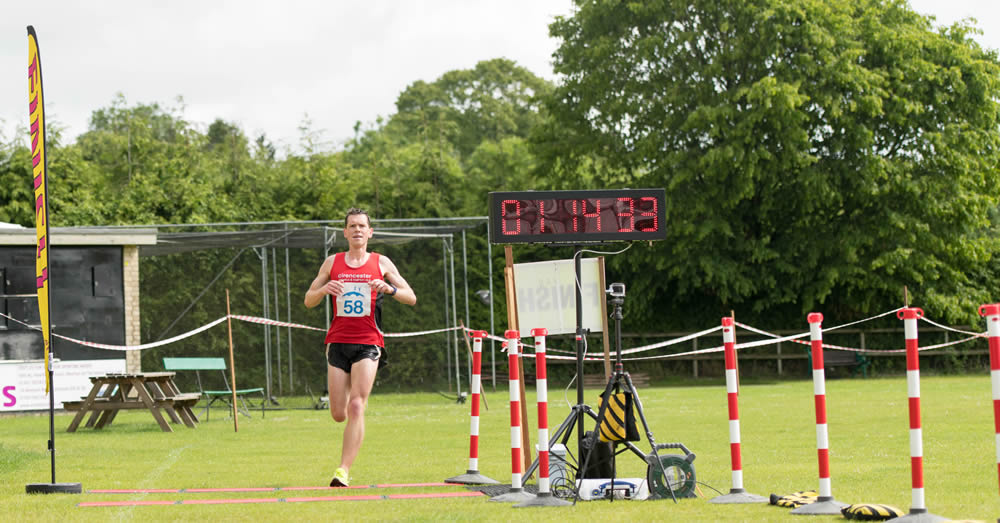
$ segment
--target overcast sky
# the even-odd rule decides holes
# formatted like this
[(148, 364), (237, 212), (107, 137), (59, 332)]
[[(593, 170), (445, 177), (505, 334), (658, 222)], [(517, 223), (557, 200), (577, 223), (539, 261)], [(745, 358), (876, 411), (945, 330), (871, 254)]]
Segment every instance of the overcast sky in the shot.
[[(69, 140), (86, 130), (91, 111), (108, 106), (118, 92), (131, 104), (156, 102), (166, 106), (178, 106), (176, 99), (183, 96), (184, 119), (206, 128), (217, 117), (236, 123), (251, 137), (264, 133), (281, 149), (298, 144), (298, 128), (306, 116), (332, 147), (352, 137), (355, 121), (370, 127), (378, 117), (392, 115), (396, 96), (415, 80), (433, 81), (449, 70), (472, 68), (478, 61), (501, 57), (511, 59), (540, 76), (555, 81), (550, 58), (558, 42), (548, 37), (548, 24), (558, 15), (571, 15), (572, 0), (455, 0), (275, 1), (147, 0), (69, 1), (37, 0), (4, 3), (0, 9), (0, 130), (9, 140), (17, 125), (27, 124), (27, 25), (33, 25), (38, 35), (43, 69), (47, 123), (62, 126)], [(910, 0), (917, 12), (935, 15), (942, 24), (972, 15), (983, 29), (982, 45), (1000, 49), (1000, 3), (995, 0)]]

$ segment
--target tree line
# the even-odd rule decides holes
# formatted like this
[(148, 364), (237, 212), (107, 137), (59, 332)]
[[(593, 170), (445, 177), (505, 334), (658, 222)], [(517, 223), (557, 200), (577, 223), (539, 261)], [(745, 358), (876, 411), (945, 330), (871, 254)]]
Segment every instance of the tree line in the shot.
[[(374, 219), (484, 215), (489, 191), (661, 187), (667, 191), (668, 240), (635, 246), (623, 255), (607, 257), (609, 281), (625, 281), (630, 289), (624, 328), (637, 333), (703, 328), (735, 310), (746, 321), (776, 329), (802, 324), (805, 312), (823, 311), (829, 322), (853, 320), (900, 306), (904, 287), (930, 317), (954, 324), (977, 324), (977, 305), (996, 301), (997, 254), (1000, 67), (996, 51), (977, 45), (971, 21), (940, 28), (900, 0), (671, 0), (647, 3), (578, 1), (573, 15), (556, 19), (548, 29), (561, 42), (553, 57), (558, 81), (552, 84), (508, 59), (490, 59), (430, 81), (416, 80), (397, 97), (395, 114), (354, 128), (354, 137), (341, 147), (326, 147), (308, 119), (302, 123), (298, 147), (279, 152), (266, 135), (249, 136), (235, 123), (217, 120), (206, 127), (184, 119), (183, 105), (131, 104), (121, 95), (93, 113), (88, 130), (71, 142), (49, 127), (50, 214), (58, 226), (339, 219), (352, 206), (368, 207)], [(220, 252), (143, 262), (143, 337), (159, 335), (172, 311), (197, 293), (166, 284), (217, 267), (236, 253)], [(0, 220), (33, 227), (30, 151), (22, 135), (0, 142)], [(416, 267), (439, 267), (440, 246), (394, 251)], [(571, 248), (518, 247), (518, 262), (572, 257)], [(320, 263), (316, 254), (305, 255), (296, 278), (303, 289)], [(469, 278), (482, 285), (488, 276), (484, 260), (472, 257)], [(260, 302), (260, 292), (246, 275), (241, 283), (245, 300)], [(470, 234), (470, 248), (485, 251), (484, 233)], [(399, 331), (427, 320), (418, 311), (405, 319)], [(495, 271), (494, 288), (502, 295), (502, 272)], [(501, 249), (494, 249), (495, 264), (503, 264)]]

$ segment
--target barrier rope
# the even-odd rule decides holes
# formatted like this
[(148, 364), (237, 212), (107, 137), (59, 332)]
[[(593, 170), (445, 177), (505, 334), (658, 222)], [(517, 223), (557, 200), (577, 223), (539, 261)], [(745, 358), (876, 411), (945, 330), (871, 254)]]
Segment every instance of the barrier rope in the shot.
[(971, 336), (975, 337), (979, 337), (988, 338), (988, 334), (986, 332), (982, 333), (977, 333), (965, 331), (946, 326), (935, 322), (923, 316), (920, 320), (921, 320), (944, 330), (954, 332)]
[[(296, 323), (279, 321), (261, 317), (242, 315), (231, 315), (221, 317), (200, 327), (165, 340), (137, 345), (115, 345), (92, 342), (54, 333), (52, 336), (77, 344), (94, 348), (119, 351), (142, 350), (166, 345), (204, 332), (230, 318), (251, 323), (326, 332), (326, 329)], [(788, 342), (810, 345), (800, 339), (809, 336), (809, 332), (783, 336), (735, 321), (737, 326), (754, 333), (772, 338), (735, 344), (737, 350)], [(723, 327), (717, 326), (705, 330), (665, 341), (623, 350), (622, 355), (645, 352), (681, 343), (714, 333)], [(924, 317), (920, 320), (945, 330), (967, 335), (968, 337), (939, 344), (920, 347), (918, 351), (926, 351), (960, 344), (979, 338), (987, 338), (987, 333), (969, 332), (945, 326)], [(714, 347), (671, 354), (624, 358), (623, 361), (643, 361), (669, 359), (724, 351), (723, 345)], [(383, 333), (384, 337), (397, 338), (428, 335), (460, 330), (471, 333), (474, 329), (462, 326), (402, 333)], [(824, 343), (822, 348), (865, 353), (905, 353), (906, 349), (864, 349)], [(547, 359), (555, 360), (576, 360), (575, 351), (548, 349)], [(898, 308), (868, 318), (824, 329), (827, 332), (869, 321), (895, 313), (903, 308)], [(0, 312), (0, 316), (33, 330), (40, 331), (39, 327), (26, 323)], [(506, 352), (506, 338), (488, 334), (484, 338), (502, 342), (501, 352)], [(603, 356), (584, 356), (583, 361), (600, 362), (604, 360)], [(533, 358), (534, 354), (519, 350), (523, 358)], [(519, 341), (519, 349), (525, 345)], [(561, 355), (552, 352), (567, 354)]]
[[(150, 343), (130, 346), (126, 345), (113, 345), (91, 342), (53, 333), (52, 336), (85, 346), (102, 349), (123, 351), (132, 350), (142, 350), (168, 344), (195, 335), (211, 328), (226, 320), (225, 316), (193, 330), (168, 339)], [(40, 327), (33, 326), (2, 313), (0, 315), (6, 318), (33, 330), (41, 331)]]
[[(51, 334), (55, 337), (77, 344), (99, 349), (120, 351), (143, 350), (169, 344), (195, 335), (205, 331), (223, 322), (228, 318), (254, 323), (283, 327), (291, 327), (326, 332), (326, 330), (301, 324), (286, 322), (251, 316), (239, 315), (227, 315), (219, 318), (200, 327), (165, 340), (137, 345), (119, 345), (105, 344), (81, 340), (55, 333)], [(452, 327), (440, 329), (403, 333), (384, 333), (384, 337), (399, 337), (418, 336), (462, 329), (464, 327)], [(32, 330), (41, 331), (40, 327), (34, 326), (21, 321), (1, 312), (1, 316)]]

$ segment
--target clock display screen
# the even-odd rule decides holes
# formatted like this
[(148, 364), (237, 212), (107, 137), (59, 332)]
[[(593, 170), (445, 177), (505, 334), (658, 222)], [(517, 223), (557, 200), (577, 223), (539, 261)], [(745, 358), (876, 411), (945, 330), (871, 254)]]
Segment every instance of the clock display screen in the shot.
[(490, 241), (495, 244), (510, 243), (563, 243), (607, 241), (662, 240), (666, 238), (664, 199), (665, 189), (615, 189), (611, 190), (550, 191), (490, 192)]

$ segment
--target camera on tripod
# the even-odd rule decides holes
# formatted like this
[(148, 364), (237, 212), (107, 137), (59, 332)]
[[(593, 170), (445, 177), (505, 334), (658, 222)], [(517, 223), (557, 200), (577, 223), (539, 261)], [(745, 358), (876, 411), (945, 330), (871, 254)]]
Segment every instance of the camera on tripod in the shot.
[(624, 298), (626, 293), (624, 283), (611, 283), (609, 288), (606, 292), (613, 297), (618, 298)]

